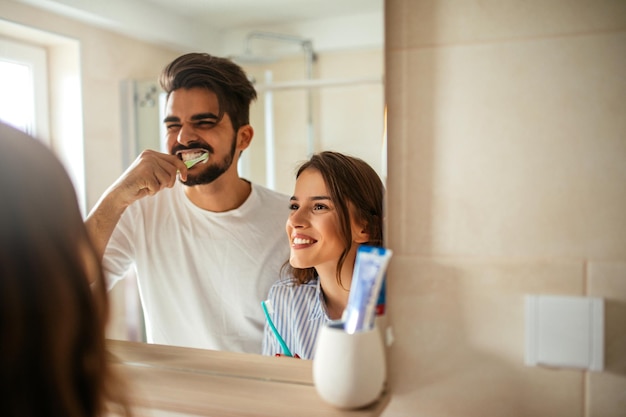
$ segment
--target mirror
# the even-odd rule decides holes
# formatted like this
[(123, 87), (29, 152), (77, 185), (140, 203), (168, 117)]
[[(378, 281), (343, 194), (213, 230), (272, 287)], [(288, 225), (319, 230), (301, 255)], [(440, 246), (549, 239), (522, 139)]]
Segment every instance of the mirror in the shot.
[[(319, 0), (303, 3), (292, 2), (272, 8), (271, 2), (258, 2), (259, 6), (238, 5), (237, 1), (225, 2), (235, 10), (221, 15), (212, 10), (207, 12), (205, 0), (186, 1), (184, 8), (161, 0), (141, 1), (109, 0), (107, 10), (99, 10), (93, 2), (45, 1), (16, 2), (0, 12), (0, 19), (22, 23), (27, 26), (73, 38), (81, 44), (77, 66), (92, 79), (79, 85), (85, 109), (83, 129), (90, 142), (84, 146), (87, 207), (91, 207), (106, 187), (110, 185), (141, 147), (160, 147), (154, 130), (160, 128), (158, 97), (154, 82), (162, 66), (153, 64), (130, 77), (125, 76), (125, 87), (120, 87), (120, 80), (108, 74), (122, 67), (130, 74), (141, 62), (168, 62), (172, 53), (161, 52), (158, 56), (129, 57), (117, 52), (115, 41), (121, 39), (108, 33), (89, 31), (90, 27), (121, 31), (124, 35), (152, 43), (148, 50), (154, 47), (154, 36), (162, 36), (162, 43), (155, 46), (179, 51), (202, 50), (236, 59), (255, 82), (259, 96), (252, 109), (251, 122), (255, 130), (255, 138), (240, 164), (241, 176), (289, 194), (293, 189), (295, 167), (313, 151), (331, 149), (363, 158), (385, 179), (384, 106), (383, 0)], [(126, 316), (134, 329), (125, 330), (127, 338), (139, 338), (141, 324), (136, 318), (138, 307), (135, 290), (129, 285), (118, 285), (112, 294), (115, 304), (124, 304), (115, 314)], [(197, 16), (211, 15), (214, 20), (199, 27), (189, 23), (194, 7), (199, 7)], [(132, 99), (138, 91), (140, 99), (131, 103), (123, 113), (119, 109), (119, 91), (128, 93)], [(120, 146), (116, 143), (118, 114), (132, 123), (121, 127), (128, 134)], [(66, 63), (64, 50), (56, 46), (55, 73)], [(82, 23), (74, 25), (57, 19), (57, 13)], [(12, 26), (6, 36), (20, 37)], [(61, 117), (53, 120), (56, 137)], [(290, 8), (295, 5), (304, 9), (296, 15)], [(93, 61), (95, 55), (106, 57), (106, 61)], [(89, 48), (94, 45), (107, 47), (96, 51)], [(310, 48), (303, 46), (302, 39), (310, 42)], [(216, 24), (234, 24), (213, 29)], [(157, 119), (157, 126), (145, 120)], [(232, 22), (237, 17), (248, 21)], [(258, 13), (259, 20), (252, 19), (254, 13)], [(270, 33), (278, 36), (258, 35)]]

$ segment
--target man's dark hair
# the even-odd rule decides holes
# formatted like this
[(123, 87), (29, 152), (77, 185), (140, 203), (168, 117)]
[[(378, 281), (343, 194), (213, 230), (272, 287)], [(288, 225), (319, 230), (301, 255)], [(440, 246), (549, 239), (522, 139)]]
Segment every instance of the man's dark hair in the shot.
[(250, 105), (257, 97), (255, 89), (242, 68), (229, 59), (213, 56), (206, 53), (188, 53), (177, 58), (165, 67), (160, 76), (159, 81), (162, 88), (168, 96), (177, 89), (205, 88), (217, 95), (220, 110), (219, 117), (220, 121), (224, 113), (229, 114), (235, 133), (241, 126), (249, 124)]

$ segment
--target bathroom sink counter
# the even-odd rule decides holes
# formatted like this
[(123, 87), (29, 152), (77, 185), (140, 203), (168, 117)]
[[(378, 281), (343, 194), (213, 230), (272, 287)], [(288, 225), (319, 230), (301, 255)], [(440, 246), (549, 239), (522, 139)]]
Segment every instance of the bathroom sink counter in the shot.
[(312, 361), (219, 351), (214, 351), (113, 340), (108, 340), (107, 345), (118, 368), (130, 380), (131, 399), (139, 407), (152, 410), (152, 415), (236, 416), (273, 417), (311, 416), (350, 417), (375, 417), (380, 415), (389, 401), (389, 396), (386, 392), (374, 405), (358, 410), (342, 410), (325, 403), (318, 395), (312, 382)]

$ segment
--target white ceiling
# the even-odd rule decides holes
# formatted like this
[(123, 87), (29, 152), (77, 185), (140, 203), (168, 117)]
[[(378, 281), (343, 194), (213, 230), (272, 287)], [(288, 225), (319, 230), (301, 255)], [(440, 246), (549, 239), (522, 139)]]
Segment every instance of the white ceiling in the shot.
[(275, 31), (312, 38), (321, 37), (316, 46), (338, 44), (346, 40), (349, 44), (377, 42), (382, 45), (382, 22), (384, 0), (15, 0), (92, 24), (97, 25), (141, 39), (166, 45), (182, 50), (197, 49), (220, 49), (223, 54), (231, 43), (231, 47), (241, 49), (243, 35), (252, 30)]
[(295, 21), (304, 21), (352, 15), (359, 13), (382, 12), (382, 0), (139, 0), (146, 4), (152, 3), (179, 15), (189, 18), (196, 18), (221, 30), (254, 26), (278, 25)]

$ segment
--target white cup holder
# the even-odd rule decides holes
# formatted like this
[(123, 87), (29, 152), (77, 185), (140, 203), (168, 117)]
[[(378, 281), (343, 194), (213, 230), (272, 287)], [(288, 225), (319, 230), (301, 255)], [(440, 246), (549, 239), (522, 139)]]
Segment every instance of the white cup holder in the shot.
[(317, 342), (313, 363), (313, 380), (317, 391), (323, 400), (339, 408), (352, 409), (366, 406), (377, 400), (383, 391), (386, 378), (386, 369), (385, 352), (381, 336), (377, 327), (371, 330), (349, 334), (343, 330), (343, 322), (332, 322), (321, 327)]

